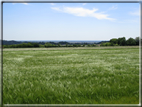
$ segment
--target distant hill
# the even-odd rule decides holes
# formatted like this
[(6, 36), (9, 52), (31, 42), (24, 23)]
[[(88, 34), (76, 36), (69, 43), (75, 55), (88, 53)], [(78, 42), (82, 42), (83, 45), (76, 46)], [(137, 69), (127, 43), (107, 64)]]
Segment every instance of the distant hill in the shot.
[(24, 42), (22, 42), (12, 40), (11, 41), (3, 40), (3, 45), (7, 45), (20, 44)]
[(11, 45), (16, 44), (29, 43), (29, 42), (33, 43), (37, 42), (36, 43), (44, 45), (46, 42), (48, 42), (52, 44), (59, 44), (63, 45), (68, 44), (72, 45), (73, 44), (95, 44), (93, 43), (98, 44), (99, 44), (103, 42), (107, 42), (109, 41), (22, 41), (8, 40), (3, 40), (3, 45)]

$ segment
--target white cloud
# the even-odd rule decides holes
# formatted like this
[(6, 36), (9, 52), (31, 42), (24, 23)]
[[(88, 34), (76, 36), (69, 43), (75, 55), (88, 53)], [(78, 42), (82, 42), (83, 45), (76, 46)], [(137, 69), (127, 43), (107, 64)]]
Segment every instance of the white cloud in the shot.
[(57, 11), (61, 11), (59, 7), (52, 7), (50, 8)]
[(118, 8), (116, 4), (114, 7), (113, 5), (110, 9), (109, 7), (109, 10), (116, 10)]
[[(15, 1), (20, 1), (27, 2), (25, 0), (12, 0)], [(22, 3), (20, 4), (29, 5), (28, 3), (27, 3)], [(18, 3), (12, 3), (13, 5)], [(10, 0), (5, 0), (8, 1)]]
[(76, 16), (85, 17), (93, 17), (98, 19), (102, 19), (111, 20), (111, 21), (114, 20), (115, 20), (115, 19), (107, 17), (110, 15), (106, 14), (100, 13), (95, 12), (99, 10), (95, 8), (94, 8), (91, 10), (85, 8), (79, 7), (65, 7), (61, 8), (57, 7), (53, 7), (50, 9), (54, 9), (54, 10), (66, 13), (71, 14)]
[(22, 3), (22, 4), (26, 5), (30, 5), (27, 3)]
[[(27, 3), (22, 3), (20, 4), (29, 5), (28, 3)], [(12, 3), (14, 5), (18, 3)]]
[(56, 5), (54, 3), (50, 3), (52, 5)]
[(86, 5), (88, 3), (84, 3), (81, 5)]
[(140, 10), (136, 10), (138, 11), (130, 12), (131, 15), (140, 16)]

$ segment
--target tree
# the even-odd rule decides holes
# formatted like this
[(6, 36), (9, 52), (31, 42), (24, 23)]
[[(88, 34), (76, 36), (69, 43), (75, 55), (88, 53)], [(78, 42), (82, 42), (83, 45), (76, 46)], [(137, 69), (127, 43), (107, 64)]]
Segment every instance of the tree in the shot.
[(33, 44), (29, 42), (27, 45), (27, 47), (34, 47), (34, 45)]
[(39, 44), (37, 43), (33, 43), (34, 48), (35, 47), (39, 47)]
[(77, 44), (73, 44), (73, 47), (77, 47)]
[(92, 44), (92, 47), (96, 47), (96, 44)]
[(91, 47), (91, 45), (89, 44), (86, 46)]
[(116, 44), (118, 44), (118, 39), (114, 38), (110, 40), (110, 42), (112, 45), (112, 46)]
[(44, 45), (40, 44), (39, 43), (39, 47), (44, 47)]
[(139, 37), (137, 37), (135, 38), (136, 44), (137, 45), (139, 45)]
[(8, 48), (8, 45), (3, 45), (3, 48)]
[(79, 45), (78, 43), (78, 47), (81, 47), (80, 43)]
[(126, 44), (126, 40), (125, 37), (121, 37), (123, 38), (118, 38), (118, 45), (123, 46), (127, 45)]
[(110, 42), (106, 42), (105, 45), (106, 46), (111, 46), (111, 43)]
[(130, 37), (127, 41), (127, 45), (132, 46), (132, 45), (136, 45), (136, 43), (135, 39), (131, 38)]
[(52, 47), (52, 44), (47, 42), (46, 42), (44, 46), (47, 47)]
[(100, 46), (105, 46), (105, 43), (101, 43)]
[(66, 42), (66, 47), (68, 47), (68, 44)]
[(58, 48), (59, 47), (62, 45), (58, 44)]

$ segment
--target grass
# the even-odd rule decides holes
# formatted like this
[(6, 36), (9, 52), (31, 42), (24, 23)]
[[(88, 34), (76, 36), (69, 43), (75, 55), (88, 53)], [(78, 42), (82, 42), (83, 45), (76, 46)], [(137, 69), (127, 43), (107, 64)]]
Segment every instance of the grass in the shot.
[(48, 48), (24, 49), (4, 49), (3, 52), (3, 103), (6, 104), (139, 104), (139, 47), (128, 47), (110, 47), (78, 48)]

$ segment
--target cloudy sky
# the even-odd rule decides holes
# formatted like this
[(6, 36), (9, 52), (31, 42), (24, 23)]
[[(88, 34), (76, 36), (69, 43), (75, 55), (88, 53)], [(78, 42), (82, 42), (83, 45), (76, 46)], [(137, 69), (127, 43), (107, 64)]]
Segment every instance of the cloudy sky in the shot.
[(112, 38), (126, 37), (126, 39), (130, 38), (130, 37), (134, 38), (140, 36), (140, 7), (139, 3), (3, 3), (3, 39), (6, 40), (109, 40)]

